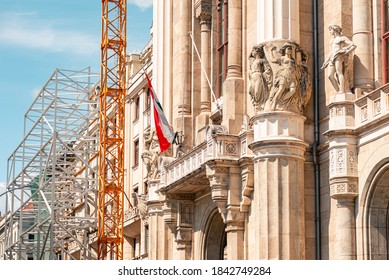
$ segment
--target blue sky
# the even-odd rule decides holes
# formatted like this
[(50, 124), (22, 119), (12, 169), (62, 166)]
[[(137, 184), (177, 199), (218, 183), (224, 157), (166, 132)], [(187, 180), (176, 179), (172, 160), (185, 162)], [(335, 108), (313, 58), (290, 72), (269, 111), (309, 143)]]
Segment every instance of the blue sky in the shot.
[[(31, 104), (36, 95), (56, 68), (76, 70), (90, 66), (93, 72), (99, 73), (101, 25), (101, 0), (0, 0), (0, 126), (0, 194), (5, 191), (7, 164), (7, 159), (21, 141), (23, 137), (24, 114)], [(127, 29), (127, 52), (141, 51), (150, 38), (150, 28), (152, 24), (152, 0), (128, 0)], [(4, 195), (0, 199), (0, 210), (3, 214)]]

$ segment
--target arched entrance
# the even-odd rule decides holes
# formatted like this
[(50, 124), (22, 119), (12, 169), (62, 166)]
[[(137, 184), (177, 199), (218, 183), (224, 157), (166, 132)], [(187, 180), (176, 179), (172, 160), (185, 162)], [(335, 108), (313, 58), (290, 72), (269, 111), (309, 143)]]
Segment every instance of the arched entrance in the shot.
[(204, 249), (204, 254), (203, 258), (206, 260), (221, 260), (225, 259), (224, 254), (227, 242), (226, 238), (225, 225), (221, 216), (217, 209), (214, 209), (210, 214), (205, 228)]
[(367, 258), (374, 260), (389, 260), (389, 180), (389, 161), (376, 173), (372, 180), (367, 198), (365, 221), (367, 237), (366, 240)]

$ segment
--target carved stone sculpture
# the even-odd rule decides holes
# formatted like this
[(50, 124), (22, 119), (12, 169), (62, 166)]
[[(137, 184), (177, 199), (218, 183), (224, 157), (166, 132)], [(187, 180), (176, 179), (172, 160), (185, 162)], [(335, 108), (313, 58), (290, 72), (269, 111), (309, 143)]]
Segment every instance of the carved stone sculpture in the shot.
[(144, 165), (145, 164), (149, 179), (157, 179), (159, 175), (158, 168), (158, 160), (160, 156), (160, 149), (158, 139), (156, 134), (155, 131), (152, 131), (147, 134), (145, 134), (145, 149), (142, 153), (141, 157), (143, 161)]
[(331, 52), (330, 55), (323, 64), (322, 69), (328, 67), (328, 77), (335, 90), (339, 93), (345, 93), (350, 92), (349, 79), (347, 73), (347, 68), (349, 60), (349, 54), (356, 49), (357, 46), (349, 39), (345, 36), (342, 35), (342, 28), (337, 25), (330, 25), (329, 28), (330, 32), (333, 37), (330, 42), (330, 48)]
[(249, 91), (253, 104), (256, 110), (263, 110), (265, 103), (269, 96), (270, 89), (272, 84), (273, 73), (269, 63), (266, 58), (263, 48), (263, 45), (255, 45), (252, 50), (249, 60), (250, 64), (249, 79), (250, 82)]
[(279, 103), (283, 104), (288, 103), (295, 93), (296, 93), (298, 80), (297, 79), (296, 62), (292, 54), (293, 50), (292, 45), (288, 44), (284, 44), (279, 50), (279, 54), (282, 55), (277, 57), (274, 53), (276, 49), (276, 45), (271, 48), (272, 59), (271, 62), (278, 64), (281, 68), (277, 71), (274, 83), (271, 93), (269, 101), (270, 101), (270, 110), (274, 111)]
[(257, 113), (261, 111), (291, 111), (301, 114), (310, 98), (311, 94), (311, 82), (307, 63), (308, 59), (308, 54), (296, 43), (283, 40), (275, 41), (277, 40), (254, 46), (250, 58), (250, 65), (249, 78), (250, 82), (249, 91), (254, 108)]

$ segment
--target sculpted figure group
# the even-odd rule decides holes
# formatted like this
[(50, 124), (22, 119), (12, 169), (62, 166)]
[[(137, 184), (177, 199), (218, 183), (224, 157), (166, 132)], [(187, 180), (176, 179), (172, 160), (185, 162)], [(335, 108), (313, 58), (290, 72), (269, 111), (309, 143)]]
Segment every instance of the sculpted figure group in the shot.
[[(307, 64), (308, 56), (303, 50), (296, 45), (285, 43), (277, 50), (277, 46), (269, 44), (254, 45), (249, 59), (250, 63), (249, 79), (250, 83), (249, 89), (249, 93), (256, 111), (266, 111), (285, 110), (302, 113), (311, 95), (311, 86)], [(265, 53), (265, 49), (270, 57), (270, 64)]]
[[(288, 41), (273, 41), (260, 44), (254, 46), (249, 57), (249, 93), (256, 112), (283, 110), (302, 113), (311, 95), (311, 81), (307, 64), (309, 56), (298, 44)], [(346, 93), (351, 92), (348, 72), (349, 56), (355, 50), (356, 46), (352, 41), (342, 34), (342, 28), (337, 25), (330, 25), (329, 30), (333, 38), (330, 40), (330, 54), (323, 64), (322, 69), (328, 68), (328, 77), (336, 92), (341, 93)]]

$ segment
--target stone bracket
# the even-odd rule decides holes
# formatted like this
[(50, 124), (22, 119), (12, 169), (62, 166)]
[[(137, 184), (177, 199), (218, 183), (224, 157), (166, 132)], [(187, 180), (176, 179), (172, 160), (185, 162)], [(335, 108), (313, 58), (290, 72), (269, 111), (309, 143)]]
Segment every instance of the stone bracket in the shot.
[(254, 175), (252, 158), (247, 158), (242, 164), (241, 170), (242, 192), (242, 197), (240, 205), (240, 211), (245, 213), (249, 212), (249, 210), (251, 203), (252, 197), (252, 193), (254, 190)]

